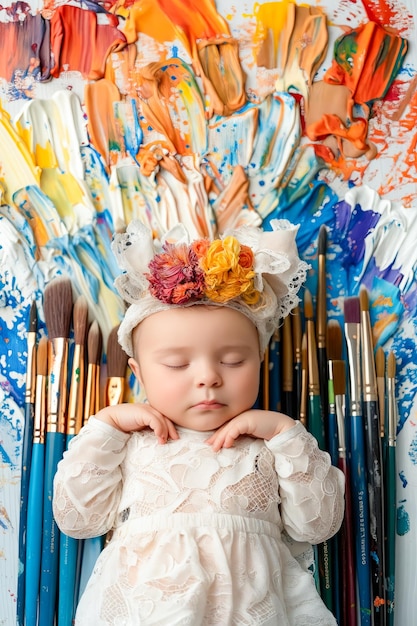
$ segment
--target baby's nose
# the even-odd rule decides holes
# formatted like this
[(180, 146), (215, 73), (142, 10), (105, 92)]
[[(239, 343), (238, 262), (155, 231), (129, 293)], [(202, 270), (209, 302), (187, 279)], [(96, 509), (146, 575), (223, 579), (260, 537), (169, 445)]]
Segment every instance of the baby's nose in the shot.
[(203, 387), (207, 386), (208, 387), (219, 386), (221, 383), (221, 377), (220, 373), (217, 368), (211, 365), (205, 365), (201, 370), (197, 378), (198, 386)]

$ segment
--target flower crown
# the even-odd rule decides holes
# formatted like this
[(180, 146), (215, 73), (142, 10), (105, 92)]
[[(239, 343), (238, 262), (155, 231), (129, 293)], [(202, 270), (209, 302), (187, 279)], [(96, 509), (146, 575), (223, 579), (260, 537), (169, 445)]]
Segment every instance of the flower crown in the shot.
[(112, 247), (119, 265), (123, 273), (117, 277), (115, 284), (120, 294), (130, 305), (119, 329), (119, 342), (129, 356), (133, 355), (131, 332), (145, 317), (165, 309), (203, 303), (234, 308), (247, 316), (257, 327), (262, 357), (270, 338), (282, 319), (300, 302), (297, 293), (305, 279), (308, 265), (299, 259), (295, 239), (298, 228), (286, 220), (271, 220), (272, 231), (267, 232), (253, 226), (245, 226), (227, 233), (215, 240), (201, 239), (192, 241), (183, 225), (179, 224), (169, 231), (161, 241), (153, 240), (152, 233), (140, 220), (133, 220), (125, 233), (115, 235)]
[(254, 304), (259, 300), (260, 294), (255, 288), (254, 254), (249, 247), (240, 242), (232, 235), (210, 242), (206, 239), (201, 239), (188, 244), (179, 244), (167, 243), (163, 244), (163, 251), (152, 259), (149, 264), (149, 272), (145, 274), (149, 282), (150, 293), (159, 300), (167, 304), (181, 305), (206, 298), (216, 303), (223, 304), (237, 297), (241, 297), (247, 304)]

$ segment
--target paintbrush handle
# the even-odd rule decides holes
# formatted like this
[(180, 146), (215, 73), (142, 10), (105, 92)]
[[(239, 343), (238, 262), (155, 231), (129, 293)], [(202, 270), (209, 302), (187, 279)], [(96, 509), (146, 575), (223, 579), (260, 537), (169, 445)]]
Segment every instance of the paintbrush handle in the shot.
[[(63, 533), (60, 533), (59, 554), (59, 582), (58, 605), (57, 626), (72, 626), (76, 607), (76, 587), (79, 540), (73, 538)], [(68, 448), (70, 442), (74, 435), (67, 435), (66, 440), (66, 448)]]
[(367, 469), (370, 519), (370, 531), (371, 577), (374, 618), (374, 626), (382, 626), (384, 622), (385, 587), (384, 582), (385, 559), (384, 550), (385, 533), (384, 528), (383, 477), (382, 451), (378, 408), (376, 400), (363, 402), (363, 407), (366, 429)]
[(333, 590), (332, 571), (333, 557), (331, 544), (329, 540), (327, 540), (318, 545), (318, 562), (320, 586), (320, 593), (323, 601), (329, 610), (333, 612)]
[(337, 422), (335, 400), (334, 394), (333, 381), (329, 380), (328, 387), (329, 406), (328, 413), (328, 451), (331, 457), (332, 463), (333, 465), (337, 466), (338, 462), (339, 452), (339, 442)]
[[(331, 568), (332, 558), (329, 541), (318, 545), (317, 553), (318, 557), (318, 566), (320, 578), (320, 590), (322, 598), (328, 608), (332, 611), (332, 591)], [(315, 394), (309, 394), (309, 405), (308, 428), (311, 433), (316, 439), (320, 448), (324, 451), (325, 445), (321, 399), (319, 395)]]
[[(328, 367), (327, 352), (325, 347), (318, 347), (317, 350), (318, 372), (319, 378), (319, 384), (321, 401), (323, 418), (324, 418), (324, 425), (326, 425), (326, 419), (328, 411)], [(326, 427), (325, 432), (326, 434)]]
[(302, 382), (302, 367), (301, 362), (296, 362), (294, 366), (294, 419), (299, 419), (300, 417), (301, 398)]
[(80, 599), (84, 591), (92, 573), (96, 562), (103, 548), (104, 538), (100, 536), (98, 537), (94, 537), (88, 538), (83, 541), (81, 564), (80, 582), (78, 599)]
[(387, 626), (393, 626), (394, 622), (395, 590), (395, 569), (396, 533), (397, 535), (396, 520), (397, 513), (396, 506), (396, 447), (392, 445), (387, 447), (386, 454), (386, 469), (385, 473), (386, 479), (386, 535), (387, 539), (386, 548), (386, 595), (387, 609), (386, 613), (387, 621)]
[(28, 501), (27, 549), (26, 556), (25, 581), (25, 622), (26, 626), (37, 626), (37, 605), (40, 583), (41, 554), (42, 522), (42, 506), (39, 506), (43, 499), (44, 471), (44, 456), (45, 452), (43, 443), (34, 443), (33, 446)]
[(72, 626), (76, 607), (76, 590), (77, 568), (79, 541), (60, 532), (59, 565), (59, 580), (58, 609), (57, 622), (58, 626)]
[(323, 419), (321, 400), (320, 395), (314, 394), (309, 394), (309, 406), (308, 425), (308, 429), (312, 435), (316, 438), (318, 445), (321, 450), (325, 450), (325, 437)]
[(59, 530), (54, 519), (52, 510), (53, 488), (53, 482), (58, 463), (63, 455), (65, 443), (65, 434), (58, 432), (48, 432), (46, 437), (45, 460), (45, 472), (43, 506), (43, 533), (41, 567), (40, 612), (39, 623), (46, 626), (54, 624), (59, 558)]
[(23, 626), (24, 620), (25, 576), (24, 572), (25, 568), (27, 540), (26, 542), (27, 522), (27, 515), (29, 484), (29, 480), (31, 464), (34, 423), (34, 403), (26, 403), (25, 408), (23, 436), (21, 458), (21, 473), (20, 496), (19, 529), (18, 551), (19, 557), (19, 569), (17, 591), (17, 626)]
[(368, 490), (366, 472), (366, 461), (364, 437), (363, 419), (361, 415), (351, 415), (351, 466), (352, 506), (354, 525), (354, 540), (356, 552), (356, 566), (361, 626), (371, 626), (372, 620), (371, 581), (369, 556), (370, 552), (369, 529), (368, 523), (369, 517), (369, 511)]
[(347, 466), (346, 458), (340, 457), (338, 463), (339, 467), (345, 476), (345, 511), (344, 520), (341, 528), (340, 537), (342, 573), (343, 607), (342, 611), (343, 617), (343, 624), (346, 626), (357, 626), (356, 595), (356, 586), (354, 556), (354, 545), (353, 528), (351, 523), (352, 517), (351, 488), (349, 474)]
[(270, 344), (269, 355), (270, 381), (270, 406), (272, 411), (279, 411), (281, 407), (281, 376), (280, 353), (280, 342), (274, 335), (271, 340)]

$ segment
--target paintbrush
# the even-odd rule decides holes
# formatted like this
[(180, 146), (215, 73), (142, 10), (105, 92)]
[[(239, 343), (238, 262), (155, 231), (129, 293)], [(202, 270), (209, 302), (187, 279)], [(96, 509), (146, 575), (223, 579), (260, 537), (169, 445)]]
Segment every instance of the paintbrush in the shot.
[[(102, 349), (102, 337), (98, 322), (94, 320), (89, 329), (87, 339), (87, 358), (88, 362), (85, 399), (84, 424), (88, 422), (89, 417), (95, 414), (98, 403), (96, 396), (99, 394), (98, 382), (99, 378), (98, 370), (100, 366)], [(78, 596), (78, 600), (83, 593), (93, 570), (96, 561), (103, 547), (103, 537), (93, 537), (83, 540), (80, 555), (80, 578)]]
[[(336, 405), (334, 385), (334, 380), (333, 363), (342, 358), (342, 332), (341, 327), (337, 320), (329, 320), (326, 332), (326, 337), (328, 364), (328, 401), (327, 430), (328, 450), (330, 454), (333, 465), (337, 466), (339, 461), (339, 440), (336, 413)], [(340, 594), (341, 590), (340, 577), (339, 573), (341, 568), (339, 558), (340, 546), (339, 535), (336, 535), (329, 540), (332, 551), (332, 572), (334, 599), (334, 613), (339, 624), (341, 620), (341, 604)]]
[(325, 433), (326, 433), (328, 405), (328, 371), (326, 341), (327, 319), (326, 294), (326, 263), (327, 231), (325, 225), (322, 224), (319, 231), (318, 244), (318, 271), (316, 319), (317, 360), (318, 364), (319, 386), (321, 398), (322, 411)]
[(308, 387), (308, 367), (307, 344), (307, 337), (305, 333), (303, 333), (301, 343), (301, 378), (300, 401), (299, 418), (302, 424), (307, 428), (307, 421)]
[(393, 626), (394, 622), (395, 590), (395, 549), (397, 529), (396, 524), (396, 444), (397, 422), (397, 407), (395, 389), (396, 362), (394, 353), (392, 351), (388, 354), (387, 365), (387, 393), (388, 443), (386, 451), (385, 469), (386, 483), (386, 600), (387, 602), (386, 609), (387, 626)]
[(265, 350), (264, 356), (264, 360), (262, 366), (262, 406), (263, 410), (269, 410), (269, 393), (270, 387), (269, 358), (269, 346), (267, 346)]
[(115, 326), (110, 333), (107, 344), (107, 379), (105, 391), (106, 403), (107, 406), (113, 406), (123, 402), (124, 396), (127, 363), (128, 359), (127, 355), (119, 344), (117, 335), (119, 326)]
[(306, 289), (304, 299), (304, 313), (306, 320), (307, 352), (308, 364), (308, 398), (309, 402), (308, 419), (308, 429), (316, 439), (320, 448), (325, 451), (325, 439), (323, 413), (321, 401), (317, 355), (317, 349), (313, 308), (310, 290)]
[(18, 543), (19, 569), (17, 591), (17, 626), (23, 626), (25, 609), (24, 605), (25, 595), (25, 572), (26, 550), (27, 517), (29, 482), (31, 466), (33, 440), (35, 393), (36, 359), (36, 341), (38, 316), (36, 304), (33, 300), (30, 308), (27, 338), (27, 354), (24, 425), (21, 455), (20, 509), (19, 514), (19, 536)]
[(72, 287), (70, 279), (60, 277), (51, 281), (45, 288), (44, 301), (44, 311), (49, 340), (48, 347), (48, 377), (45, 470), (43, 510), (43, 531), (41, 569), (40, 605), (39, 624), (54, 624), (57, 591), (59, 556), (59, 531), (52, 514), (53, 482), (58, 463), (62, 457), (65, 447), (65, 437), (67, 398), (68, 339), (72, 312)]
[(291, 316), (292, 328), (293, 344), (294, 378), (294, 399), (293, 403), (294, 409), (294, 417), (299, 418), (301, 408), (302, 370), (302, 325), (301, 320), (300, 307), (298, 306), (293, 309)]
[(364, 424), (362, 415), (360, 367), (360, 320), (361, 316), (359, 298), (351, 297), (344, 300), (345, 336), (347, 346), (349, 375), (349, 410), (351, 446), (351, 478), (352, 502), (356, 556), (356, 569), (357, 575), (361, 626), (370, 626), (372, 618), (370, 565), (369, 514), (368, 488), (367, 483)]
[(25, 574), (25, 626), (36, 626), (38, 614), (38, 599), (40, 584), (41, 552), (42, 522), (42, 508), (39, 504), (43, 501), (45, 442), (46, 405), (46, 390), (48, 341), (45, 335), (40, 339), (37, 351), (36, 380), (34, 426), (31, 469), (29, 485), (28, 504), (27, 546)]
[[(73, 310), (74, 346), (66, 428), (66, 448), (68, 448), (71, 440), (79, 431), (82, 424), (83, 407), (85, 386), (85, 345), (87, 333), (88, 315), (88, 304), (85, 296), (81, 295), (76, 299)], [(60, 532), (59, 569), (58, 620), (58, 626), (72, 626), (75, 610), (77, 567), (77, 560), (79, 541)]]
[[(320, 448), (325, 450), (325, 441), (324, 424), (319, 382), (316, 339), (313, 309), (312, 301), (310, 292), (306, 288), (304, 300), (304, 312), (306, 320), (307, 351), (308, 369), (308, 428), (311, 433), (316, 439)], [(325, 541), (317, 546), (317, 552), (320, 586), (320, 592), (323, 600), (329, 610), (333, 611), (333, 597), (331, 572), (332, 566), (332, 556), (329, 542)]]
[(292, 338), (291, 319), (288, 315), (283, 322), (283, 329), (282, 334), (283, 338), (282, 345), (282, 411), (288, 415), (294, 418), (293, 397), (293, 379), (294, 375)]
[(98, 327), (97, 342), (97, 353), (96, 370), (95, 393), (95, 414), (101, 409), (103, 403), (101, 402), (102, 388), (100, 383), (101, 379), (101, 363), (102, 359), (103, 339), (100, 327)]
[(327, 325), (327, 346), (328, 368), (328, 398), (329, 402), (328, 411), (328, 448), (332, 461), (332, 465), (337, 465), (339, 456), (338, 449), (338, 431), (336, 417), (334, 384), (333, 377), (333, 361), (342, 359), (342, 328), (337, 320), (331, 319)]
[(340, 533), (340, 539), (341, 557), (340, 561), (342, 574), (342, 599), (341, 614), (343, 618), (342, 623), (346, 626), (356, 626), (357, 622), (356, 601), (356, 589), (354, 555), (354, 544), (353, 527), (351, 523), (352, 517), (352, 507), (350, 479), (347, 461), (345, 418), (346, 375), (345, 362), (341, 360), (333, 360), (332, 366), (335, 403), (338, 435), (338, 466), (345, 475), (345, 514)]
[(94, 320), (89, 329), (87, 339), (87, 355), (88, 359), (87, 374), (84, 408), (84, 412), (83, 423), (86, 424), (90, 416), (95, 414), (96, 410), (96, 396), (97, 374), (97, 364), (101, 356), (100, 352), (101, 348), (101, 334), (98, 322)]
[(270, 342), (269, 351), (269, 360), (270, 392), (270, 406), (272, 411), (281, 411), (281, 397), (280, 374), (281, 367), (280, 364), (280, 330), (276, 329)]
[(375, 358), (376, 368), (376, 377), (378, 394), (378, 398), (380, 421), (380, 433), (382, 442), (384, 445), (385, 431), (385, 355), (384, 351), (382, 347), (377, 349)]
[(363, 409), (365, 422), (367, 470), (370, 522), (371, 578), (374, 620), (374, 626), (383, 626), (385, 613), (384, 607), (385, 601), (384, 573), (385, 567), (385, 557), (384, 542), (385, 538), (384, 523), (383, 482), (383, 465), (378, 406), (378, 396), (371, 325), (369, 309), (369, 299), (367, 289), (362, 286), (360, 290), (361, 332), (362, 357), (361, 361), (362, 369)]

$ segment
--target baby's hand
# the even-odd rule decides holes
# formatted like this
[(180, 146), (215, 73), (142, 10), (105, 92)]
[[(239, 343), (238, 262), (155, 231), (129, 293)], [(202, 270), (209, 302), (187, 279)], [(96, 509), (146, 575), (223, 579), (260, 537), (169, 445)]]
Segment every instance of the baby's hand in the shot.
[(151, 428), (154, 432), (158, 439), (159, 443), (163, 444), (167, 442), (168, 438), (175, 439), (180, 438), (173, 423), (150, 405), (139, 403), (124, 403), (114, 406), (105, 407), (98, 412), (95, 417), (123, 432), (127, 433), (135, 431), (139, 431), (147, 427)]
[(277, 435), (291, 428), (295, 425), (295, 421), (291, 418), (283, 413), (260, 410), (248, 410), (232, 419), (216, 431), (206, 442), (216, 451), (223, 447), (228, 448), (232, 447), (235, 440), (241, 435), (248, 435), (268, 441)]

